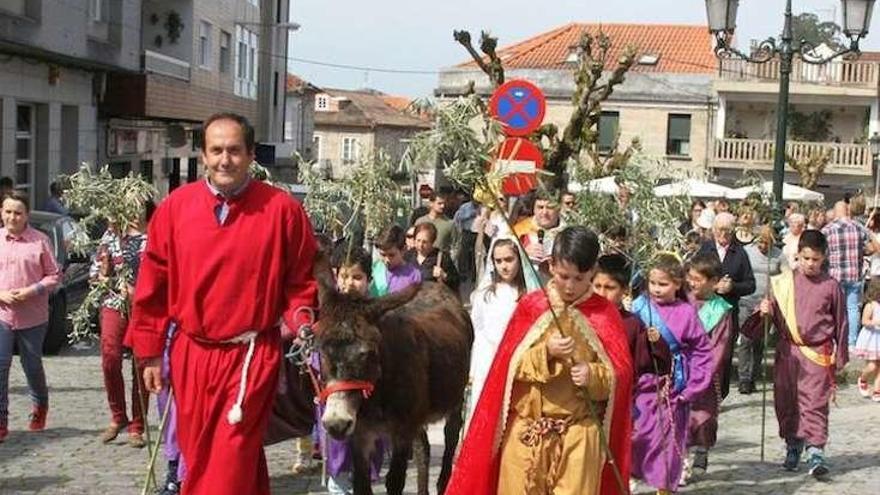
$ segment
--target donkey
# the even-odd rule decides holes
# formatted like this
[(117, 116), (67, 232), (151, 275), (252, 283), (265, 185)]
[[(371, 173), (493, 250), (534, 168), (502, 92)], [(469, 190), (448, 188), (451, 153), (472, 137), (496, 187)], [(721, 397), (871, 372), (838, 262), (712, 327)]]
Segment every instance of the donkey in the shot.
[(377, 436), (382, 435), (391, 440), (392, 456), (385, 482), (387, 492), (392, 495), (403, 494), (407, 465), (416, 438), (416, 459), (419, 477), (418, 495), (427, 495), (429, 457), (425, 429), (427, 424), (445, 418), (445, 447), (441, 472), (437, 485), (438, 494), (443, 494), (451, 472), (452, 462), (461, 429), (464, 392), (468, 379), (473, 330), (469, 317), (454, 294), (442, 284), (424, 283), (385, 297), (369, 300), (337, 293), (323, 277), (319, 277), (321, 317), (318, 323), (317, 342), (325, 385), (320, 397), (326, 404), (321, 420), (326, 431), (335, 438), (352, 440), (354, 494), (371, 495), (369, 460)]

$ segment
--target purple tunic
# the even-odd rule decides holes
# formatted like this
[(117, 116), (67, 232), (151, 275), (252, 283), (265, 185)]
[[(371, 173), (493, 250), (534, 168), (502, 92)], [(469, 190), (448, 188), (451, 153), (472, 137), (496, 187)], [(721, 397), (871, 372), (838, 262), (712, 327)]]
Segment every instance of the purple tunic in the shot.
[(422, 279), (419, 267), (409, 263), (405, 263), (400, 266), (393, 269), (388, 269), (387, 273), (388, 293), (396, 293), (411, 285), (420, 283)]
[[(730, 357), (732, 350), (731, 334), (733, 330), (732, 312), (728, 311), (715, 327), (707, 331), (712, 351), (712, 380), (710, 386), (701, 393), (697, 394), (691, 403), (688, 424), (688, 432), (687, 447), (702, 447), (708, 449), (716, 444), (719, 412), (721, 400), (721, 381), (724, 368)], [(702, 307), (704, 301), (694, 299), (693, 303), (698, 310)]]
[[(676, 491), (681, 476), (686, 446), (687, 426), (690, 402), (710, 385), (712, 374), (712, 349), (694, 307), (686, 302), (678, 300), (671, 303), (655, 304), (660, 318), (665, 322), (680, 344), (687, 372), (687, 382), (683, 390), (677, 394), (672, 391), (669, 368), (660, 371), (663, 376), (644, 374), (639, 376), (635, 388), (634, 423), (632, 449), (632, 476), (645, 482), (654, 488)], [(662, 390), (669, 390), (668, 398), (663, 394)], [(644, 322), (649, 328), (653, 322)]]
[[(798, 270), (794, 272), (795, 307), (801, 340), (815, 351), (824, 354), (835, 352), (835, 366), (823, 367), (808, 359), (793, 342), (787, 325), (775, 301), (771, 310), (772, 321), (779, 334), (776, 350), (775, 365), (774, 403), (779, 426), (779, 436), (787, 441), (803, 440), (810, 446), (822, 447), (827, 443), (829, 403), (834, 386), (834, 369), (843, 369), (848, 360), (847, 334), (848, 328), (845, 299), (838, 283), (826, 273), (813, 277), (807, 277)], [(763, 319), (758, 312), (748, 318), (741, 331), (751, 339), (763, 339)]]

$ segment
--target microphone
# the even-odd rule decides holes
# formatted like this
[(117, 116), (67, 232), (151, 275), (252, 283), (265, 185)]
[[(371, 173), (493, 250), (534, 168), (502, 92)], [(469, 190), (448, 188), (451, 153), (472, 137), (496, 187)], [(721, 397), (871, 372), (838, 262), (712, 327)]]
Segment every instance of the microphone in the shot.
[(543, 247), (545, 235), (546, 234), (545, 230), (541, 229), (540, 228), (537, 232), (537, 237), (538, 243), (542, 245)]

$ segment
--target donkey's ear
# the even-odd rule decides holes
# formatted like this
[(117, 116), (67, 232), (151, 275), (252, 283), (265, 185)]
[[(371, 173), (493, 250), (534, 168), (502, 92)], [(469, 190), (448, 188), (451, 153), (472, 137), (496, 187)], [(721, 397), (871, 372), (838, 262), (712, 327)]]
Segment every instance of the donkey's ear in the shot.
[(372, 320), (376, 320), (389, 311), (397, 308), (412, 300), (421, 288), (421, 284), (414, 284), (398, 292), (381, 297), (371, 301), (367, 309), (367, 314)]
[(323, 307), (330, 299), (333, 296), (337, 293), (334, 280), (329, 254), (319, 249), (315, 255), (313, 267), (313, 275), (318, 283), (319, 307)]

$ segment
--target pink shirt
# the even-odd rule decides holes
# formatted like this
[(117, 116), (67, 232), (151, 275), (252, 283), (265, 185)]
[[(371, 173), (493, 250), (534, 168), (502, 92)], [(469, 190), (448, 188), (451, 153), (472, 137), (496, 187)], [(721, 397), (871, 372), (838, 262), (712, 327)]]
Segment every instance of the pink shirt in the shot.
[(11, 235), (6, 228), (0, 228), (0, 291), (8, 291), (37, 285), (38, 293), (25, 301), (11, 305), (0, 302), (0, 321), (8, 325), (14, 330), (31, 328), (46, 323), (48, 319), (48, 300), (50, 292), (59, 284), (60, 272), (54, 257), (50, 242), (46, 235), (29, 226), (18, 236)]

